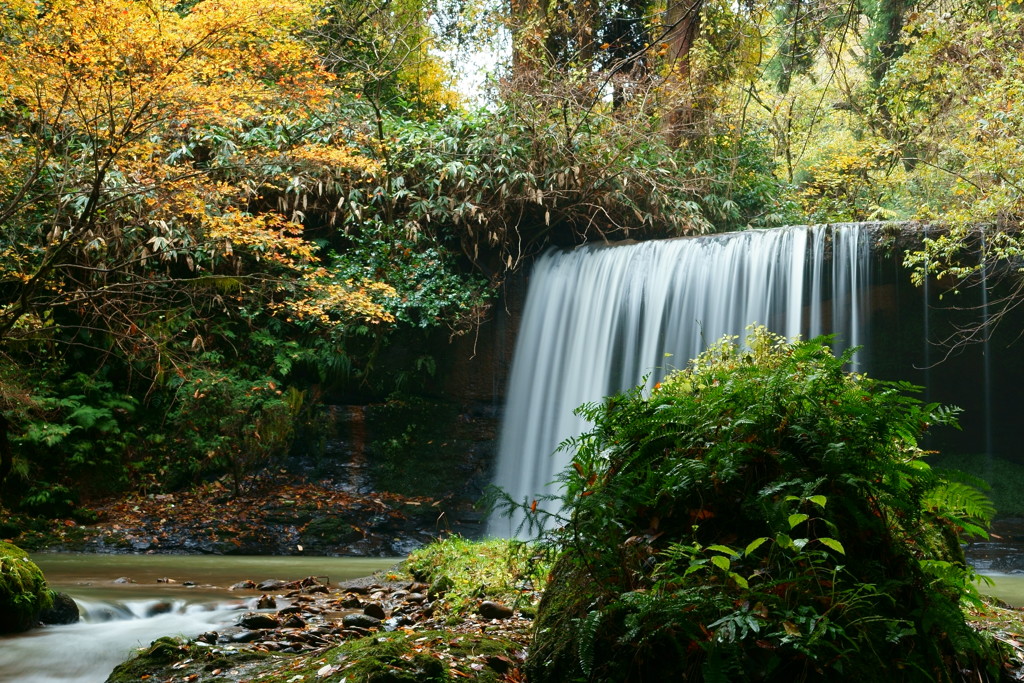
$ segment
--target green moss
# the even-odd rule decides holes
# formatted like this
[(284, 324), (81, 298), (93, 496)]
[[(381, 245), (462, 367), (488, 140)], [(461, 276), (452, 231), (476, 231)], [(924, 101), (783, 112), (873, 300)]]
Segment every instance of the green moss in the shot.
[(361, 533), (355, 529), (348, 519), (342, 516), (318, 517), (309, 522), (303, 531), (303, 537), (308, 542), (314, 540), (334, 544), (350, 543), (362, 537)]
[(454, 438), (452, 433), (457, 422), (458, 412), (454, 405), (417, 398), (390, 399), (387, 403), (369, 407), (367, 414), (368, 425), (373, 438), (369, 444), (371, 471), (376, 489), (412, 496), (443, 497), (451, 492), (453, 481), (462, 481), (466, 475), (459, 470), (464, 461), (466, 444)]
[(572, 680), (577, 671), (579, 659), (576, 634), (577, 630), (586, 617), (588, 608), (598, 596), (593, 583), (582, 569), (571, 561), (566, 554), (558, 560), (551, 572), (552, 579), (545, 590), (544, 595), (537, 612), (534, 632), (542, 635), (531, 644), (531, 656), (527, 663), (527, 674), (541, 677), (546, 675), (546, 680)]
[(499, 683), (507, 666), (513, 665), (522, 646), (508, 639), (480, 634), (464, 635), (433, 631), (407, 633), (401, 632), (385, 633), (350, 641), (325, 652), (297, 657), (272, 669), (262, 668), (258, 679), (267, 683), (283, 683), (290, 680), (316, 680), (328, 683), (447, 683), (457, 680), (475, 681), (479, 683)]
[(403, 564), (404, 569), (418, 580), (430, 583), (434, 593), (443, 593), (445, 597), (435, 602), (436, 607), (457, 616), (473, 609), (478, 599), (492, 599), (517, 607), (529, 607), (542, 589), (550, 565), (534, 546), (507, 539), (492, 539), (481, 542), (470, 541), (458, 536), (451, 536), (413, 552)]
[(247, 672), (269, 666), (268, 660), (280, 660), (282, 656), (246, 649), (239, 650), (204, 647), (176, 638), (165, 637), (154, 640), (149, 647), (138, 651), (136, 655), (116, 667), (105, 683), (137, 683), (142, 680), (193, 680), (211, 683), (218, 681), (251, 680)]
[(23, 549), (8, 543), (0, 542), (0, 633), (25, 631), (35, 625), (41, 612), (53, 605), (53, 594), (48, 588), (43, 574), (36, 564), (30, 560)]

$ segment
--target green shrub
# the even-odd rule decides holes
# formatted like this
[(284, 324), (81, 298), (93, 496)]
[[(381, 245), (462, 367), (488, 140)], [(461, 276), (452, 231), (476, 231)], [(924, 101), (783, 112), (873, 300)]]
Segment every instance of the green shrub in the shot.
[(403, 568), (418, 580), (430, 583), (433, 590), (443, 593), (435, 603), (436, 608), (452, 615), (463, 615), (472, 610), (480, 599), (498, 600), (525, 611), (531, 611), (533, 598), (544, 586), (546, 576), (550, 566), (545, 555), (535, 546), (507, 539), (491, 539), (484, 541), (471, 541), (454, 535), (436, 541), (410, 554)]
[(40, 613), (53, 605), (53, 594), (48, 588), (44, 577), (38, 566), (30, 560), (25, 552), (16, 546), (0, 541), (0, 633), (20, 632), (28, 629), (36, 624)]
[(173, 435), (172, 446), (176, 449), (170, 460), (175, 467), (186, 469), (185, 477), (230, 472), (234, 494), (238, 494), (246, 475), (274, 459), (286, 455), (292, 440), (295, 417), (302, 400), (301, 393), (282, 386), (271, 377), (261, 376), (250, 377), (230, 371), (194, 369), (190, 377), (180, 384), (178, 399), (170, 413), (168, 423)]
[(645, 395), (640, 388), (582, 409), (594, 430), (567, 443), (575, 457), (564, 475), (563, 524), (547, 540), (564, 549), (540, 607), (535, 640), (528, 663), (531, 682), (678, 680), (703, 681), (830, 680), (959, 681), (961, 669), (996, 678), (1001, 658), (992, 640), (966, 625), (960, 602), (979, 600), (957, 539), (965, 530), (983, 534), (992, 505), (973, 488), (940, 477), (923, 460), (915, 440), (928, 425), (954, 422), (954, 411), (914, 400), (908, 384), (879, 382), (842, 370), (849, 357), (834, 358), (823, 340), (791, 343), (755, 328), (744, 349), (727, 338)]

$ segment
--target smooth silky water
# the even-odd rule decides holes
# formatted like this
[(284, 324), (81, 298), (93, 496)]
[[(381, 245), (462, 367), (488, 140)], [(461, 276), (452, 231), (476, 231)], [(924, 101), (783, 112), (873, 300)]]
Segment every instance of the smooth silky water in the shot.
[[(79, 604), (84, 619), (78, 624), (45, 627), (22, 634), (0, 638), (0, 683), (103, 683), (111, 670), (135, 649), (165, 635), (181, 635), (190, 637), (234, 623), (241, 610), (253, 608), (259, 591), (228, 592), (230, 585), (248, 579), (258, 582), (268, 579), (294, 580), (312, 576), (332, 583), (368, 575), (396, 564), (397, 558), (260, 557), (213, 556), (54, 554), (38, 553), (31, 556), (43, 570), (52, 589), (69, 593)], [(114, 583), (121, 577), (131, 579), (132, 583)], [(173, 583), (157, 580), (172, 579)]]

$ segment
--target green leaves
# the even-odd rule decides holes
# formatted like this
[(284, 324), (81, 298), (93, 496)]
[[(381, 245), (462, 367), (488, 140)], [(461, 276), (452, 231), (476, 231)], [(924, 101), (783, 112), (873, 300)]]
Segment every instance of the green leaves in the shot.
[(791, 529), (801, 524), (810, 518), (810, 516), (806, 514), (800, 513), (795, 513), (789, 516), (788, 521), (790, 529)]
[[(869, 679), (894, 660), (927, 671), (985, 651), (989, 644), (966, 624), (959, 605), (972, 576), (950, 531), (983, 525), (984, 496), (941, 479), (925, 462), (915, 443), (934, 407), (918, 403), (909, 384), (876, 381), (842, 371), (849, 356), (833, 357), (823, 340), (789, 343), (756, 327), (744, 348), (725, 338), (647, 395), (639, 388), (580, 409), (595, 424), (592, 431), (564, 444), (574, 452), (574, 466), (564, 474), (566, 522), (549, 540), (564, 546), (578, 577), (595, 593), (580, 609), (604, 615), (594, 638), (627, 632), (635, 647), (683, 652), (690, 670), (716, 653), (723, 671), (764, 671), (793, 655), (813, 662), (838, 680)], [(966, 649), (934, 648), (951, 632)], [(622, 678), (597, 671), (594, 675), (610, 681)], [(652, 680), (673, 678), (661, 670)], [(617, 591), (628, 586), (632, 599)]]
[(818, 537), (816, 540), (827, 547), (841, 554), (845, 555), (845, 549), (841, 543), (833, 538), (825, 537)]
[(765, 543), (771, 540), (767, 537), (759, 537), (750, 542), (746, 547), (743, 554), (748, 556), (752, 554)]

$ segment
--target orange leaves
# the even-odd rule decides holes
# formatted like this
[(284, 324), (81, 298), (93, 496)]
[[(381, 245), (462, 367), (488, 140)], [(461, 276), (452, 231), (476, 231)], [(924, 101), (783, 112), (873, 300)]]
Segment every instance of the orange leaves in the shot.
[(304, 0), (279, 0), (268, 2), (199, 2), (187, 15), (178, 14), (174, 3), (157, 0), (54, 0), (49, 11), (37, 15), (33, 10), (9, 28), (12, 39), (0, 46), (3, 82), (10, 83), (14, 94), (34, 108), (40, 119), (70, 122), (115, 144), (119, 135), (128, 140), (137, 127), (177, 117), (216, 118), (226, 123), (249, 114), (278, 97), (273, 88), (283, 82), (317, 95), (317, 84), (329, 80), (317, 65), (315, 52), (299, 38), (299, 32), (312, 22), (312, 7)]
[[(306, 290), (307, 296), (274, 306), (275, 310), (289, 314), (299, 320), (317, 322), (328, 327), (353, 320), (360, 320), (371, 324), (394, 322), (395, 318), (385, 307), (386, 300), (398, 296), (393, 287), (381, 282), (365, 281), (358, 283), (350, 279), (342, 283), (334, 282), (325, 277), (319, 278), (314, 277), (306, 280)], [(321, 276), (327, 275), (318, 271)]]
[(330, 147), (320, 144), (306, 144), (290, 151), (290, 155), (293, 160), (304, 162), (321, 171), (325, 171), (333, 175), (355, 172), (364, 174), (371, 177), (377, 175), (381, 169), (380, 163), (363, 156), (348, 148), (334, 146)]
[(223, 215), (206, 218), (209, 238), (214, 242), (216, 248), (226, 255), (232, 254), (234, 246), (244, 246), (257, 260), (264, 258), (276, 261), (283, 265), (294, 267), (312, 261), (316, 247), (300, 238), (302, 227), (275, 214), (252, 215), (230, 208)]

